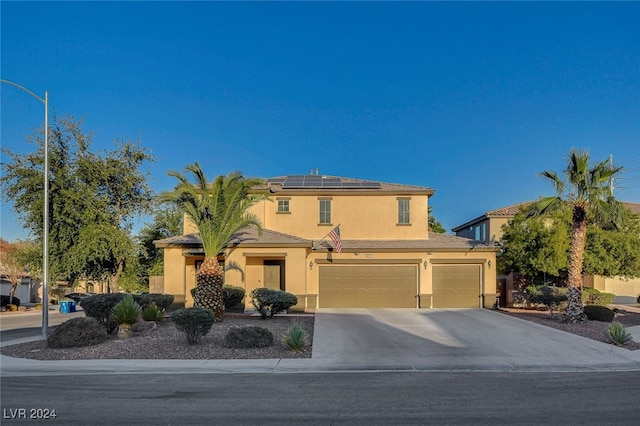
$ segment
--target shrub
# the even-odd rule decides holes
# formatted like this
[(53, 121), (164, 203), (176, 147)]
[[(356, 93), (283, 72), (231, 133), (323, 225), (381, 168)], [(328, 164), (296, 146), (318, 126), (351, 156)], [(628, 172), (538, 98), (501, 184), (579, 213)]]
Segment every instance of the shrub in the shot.
[[(0, 306), (7, 306), (10, 302), (10, 296), (6, 295), (2, 295), (1, 297), (0, 295)], [(19, 307), (20, 305), (20, 299), (14, 296), (11, 303), (16, 306)]]
[(296, 323), (290, 327), (286, 334), (284, 338), (284, 342), (292, 351), (297, 352), (301, 351), (305, 347), (307, 343), (307, 336), (306, 332), (303, 328), (299, 323)]
[(139, 304), (142, 309), (150, 307), (154, 302), (159, 310), (164, 312), (174, 301), (174, 295), (162, 294), (152, 293), (150, 294), (142, 294), (134, 296), (134, 300)]
[(165, 312), (158, 307), (154, 301), (151, 305), (142, 309), (142, 319), (146, 321), (162, 322), (165, 318)]
[(171, 315), (171, 319), (177, 329), (185, 333), (189, 344), (194, 344), (200, 341), (201, 338), (209, 332), (215, 320), (214, 313), (209, 309), (198, 307), (191, 308), (185, 308), (179, 309)]
[(527, 298), (529, 302), (533, 304), (544, 305), (552, 316), (556, 310), (557, 311), (562, 309), (565, 307), (567, 299), (567, 289), (559, 287), (547, 285), (540, 286), (530, 286), (526, 288)]
[(226, 309), (230, 308), (241, 303), (244, 297), (246, 292), (244, 288), (227, 284), (223, 285), (223, 295), (224, 305)]
[(48, 337), (47, 342), (48, 347), (53, 348), (65, 348), (89, 346), (98, 344), (107, 340), (107, 332), (104, 326), (94, 318), (84, 317), (78, 317), (66, 321), (56, 327)]
[(271, 346), (273, 343), (273, 335), (269, 330), (256, 326), (246, 326), (244, 327), (234, 327), (229, 330), (225, 336), (224, 341), (224, 345), (229, 348), (245, 349)]
[(8, 304), (6, 305), (5, 306), (7, 311), (13, 312), (18, 311), (18, 306), (14, 304)]
[(260, 314), (263, 319), (270, 318), (276, 314), (284, 311), (297, 304), (297, 297), (290, 293), (283, 291), (266, 288), (255, 288), (251, 294), (251, 301), (254, 307)]
[(584, 305), (584, 312), (589, 320), (595, 320), (605, 322), (611, 322), (615, 316), (615, 312), (605, 306), (597, 305)]
[(126, 295), (123, 299), (112, 308), (111, 319), (120, 325), (125, 324), (129, 325), (133, 324), (139, 320), (141, 312), (141, 308), (139, 304), (135, 302), (134, 298), (130, 295)]
[(582, 290), (582, 300), (583, 304), (588, 305), (608, 305), (613, 303), (616, 294), (611, 293), (607, 293), (601, 292), (594, 288), (584, 287)]
[(84, 311), (86, 316), (96, 319), (99, 322), (104, 325), (108, 333), (112, 333), (118, 329), (118, 323), (111, 319), (112, 308), (119, 303), (125, 296), (123, 293), (107, 293), (105, 294), (98, 294), (86, 297), (81, 302), (81, 306)]
[(607, 333), (607, 337), (610, 342), (618, 346), (622, 346), (627, 343), (633, 339), (631, 335), (621, 323), (617, 322), (613, 322), (608, 328)]

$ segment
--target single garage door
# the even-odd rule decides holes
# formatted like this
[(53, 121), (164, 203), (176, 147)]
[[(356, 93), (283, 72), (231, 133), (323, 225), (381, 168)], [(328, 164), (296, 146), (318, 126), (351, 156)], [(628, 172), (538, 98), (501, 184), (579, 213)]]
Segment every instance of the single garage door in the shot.
[(319, 272), (319, 307), (344, 308), (371, 308), (378, 307), (401, 308), (416, 308), (417, 280), (417, 266), (393, 266), (389, 265), (379, 266), (361, 265), (363, 266), (321, 266)]
[(433, 308), (480, 308), (480, 265), (450, 264), (452, 265), (434, 265), (432, 272), (433, 294)]

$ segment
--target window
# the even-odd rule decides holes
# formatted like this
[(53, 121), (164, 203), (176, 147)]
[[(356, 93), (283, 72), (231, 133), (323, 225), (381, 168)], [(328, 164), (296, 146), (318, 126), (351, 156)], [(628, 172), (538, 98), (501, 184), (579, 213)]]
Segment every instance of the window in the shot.
[(410, 199), (402, 198), (398, 198), (398, 224), (410, 224)]
[(331, 224), (331, 199), (319, 199), (319, 224)]
[(474, 239), (480, 241), (484, 241), (487, 239), (486, 230), (486, 223), (482, 223), (484, 224), (479, 225), (474, 228)]
[(278, 207), (277, 212), (280, 213), (290, 213), (290, 200), (288, 199), (277, 199)]

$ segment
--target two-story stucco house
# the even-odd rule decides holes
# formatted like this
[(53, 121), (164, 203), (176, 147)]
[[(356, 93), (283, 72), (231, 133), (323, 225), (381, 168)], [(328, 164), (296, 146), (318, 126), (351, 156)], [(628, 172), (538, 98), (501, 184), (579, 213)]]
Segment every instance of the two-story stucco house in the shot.
[[(416, 308), (453, 307), (481, 308), (494, 306), (496, 292), (495, 257), (497, 249), (495, 245), (460, 237), (428, 233), (428, 201), (435, 192), (431, 188), (312, 174), (283, 176), (266, 179), (264, 185), (253, 190), (268, 193), (271, 199), (254, 205), (251, 211), (259, 217), (264, 229), (260, 236), (254, 228), (238, 232), (219, 259), (225, 263), (225, 283), (245, 287), (247, 294), (258, 286), (281, 289), (295, 294), (299, 302), (295, 309), (311, 311), (319, 307), (393, 307)], [(190, 306), (193, 302), (190, 291), (196, 284), (196, 269), (204, 257), (197, 229), (185, 219), (184, 235), (156, 241), (156, 246), (164, 249), (165, 272), (163, 292), (175, 295), (176, 300)], [(338, 226), (341, 237), (341, 251), (336, 250), (336, 242), (327, 235)]]
[[(521, 209), (526, 209), (532, 205), (534, 201), (529, 201), (493, 210), (452, 229), (457, 236), (474, 239), (489, 244), (494, 244), (502, 239), (503, 231), (502, 227), (508, 223)], [(584, 286), (592, 287), (604, 292), (616, 293), (616, 303), (634, 303), (640, 296), (640, 278), (632, 279), (586, 275), (582, 277)], [(506, 276), (498, 276), (497, 286), (501, 299), (501, 304), (511, 305), (513, 303), (514, 281), (513, 273)], [(640, 217), (640, 203), (622, 202), (625, 208), (629, 210), (633, 216)]]

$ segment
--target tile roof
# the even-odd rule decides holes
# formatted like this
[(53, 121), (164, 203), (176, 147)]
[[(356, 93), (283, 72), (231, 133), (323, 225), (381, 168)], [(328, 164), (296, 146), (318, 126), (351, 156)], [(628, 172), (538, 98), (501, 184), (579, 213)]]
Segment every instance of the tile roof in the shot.
[[(469, 221), (452, 229), (453, 232), (457, 232), (477, 223), (481, 222), (489, 218), (496, 217), (513, 217), (523, 208), (525, 208), (534, 203), (534, 201), (529, 201), (493, 210), (488, 212), (483, 215)], [(636, 203), (621, 201), (622, 204), (635, 215), (640, 215), (640, 203)]]
[[(230, 245), (234, 246), (242, 244), (244, 246), (258, 245), (259, 246), (279, 246), (283, 247), (290, 246), (311, 246), (311, 241), (294, 236), (266, 229), (263, 230), (262, 235), (259, 235), (256, 228), (250, 227), (237, 232), (232, 238)], [(172, 246), (183, 247), (192, 247), (196, 248), (202, 246), (202, 241), (198, 232), (190, 234), (172, 237), (154, 241), (155, 246), (161, 248)]]
[[(482, 242), (456, 236), (432, 233), (429, 239), (413, 240), (342, 240), (343, 250), (389, 250), (393, 251), (420, 250), (469, 250), (473, 249), (493, 251), (497, 250), (496, 246)], [(248, 228), (236, 233), (229, 246), (258, 247), (312, 247), (313, 241), (265, 229), (260, 237), (255, 228)], [(154, 241), (155, 246), (160, 248), (171, 247), (181, 247), (187, 249), (198, 249), (202, 247), (201, 239), (198, 233), (193, 233)], [(328, 241), (323, 241), (317, 248), (323, 251), (332, 247)]]
[[(343, 250), (396, 250), (400, 251), (413, 250), (469, 250), (473, 249), (493, 251), (497, 251), (498, 247), (492, 244), (460, 237), (449, 235), (432, 233), (428, 239), (416, 240), (342, 240), (342, 246)], [(326, 241), (320, 244), (320, 248), (327, 249), (332, 246)]]

